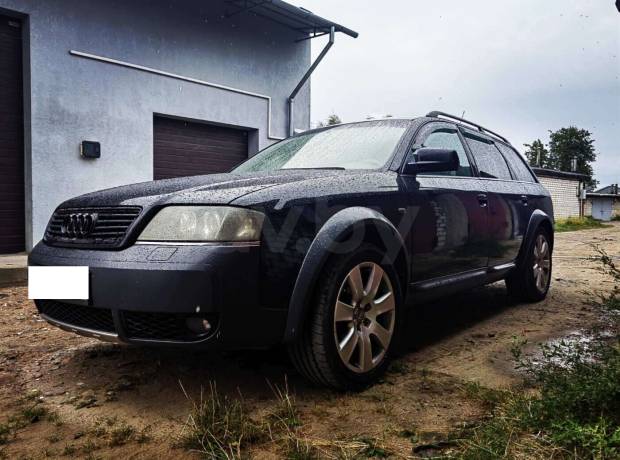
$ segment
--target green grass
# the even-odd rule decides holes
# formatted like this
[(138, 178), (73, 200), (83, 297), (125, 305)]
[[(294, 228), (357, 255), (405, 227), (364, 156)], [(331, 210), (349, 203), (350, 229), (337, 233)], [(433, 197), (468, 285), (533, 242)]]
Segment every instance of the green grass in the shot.
[(476, 460), (503, 458), (567, 458), (610, 460), (620, 458), (620, 345), (617, 341), (612, 344), (598, 342), (594, 347), (565, 343), (543, 348), (542, 362), (521, 361), (522, 366), (540, 391), (535, 395), (522, 391), (500, 391), (487, 389), (476, 385), (469, 385), (466, 389), (470, 396), (482, 402), (488, 409), (487, 416), (476, 425), (453, 436), (459, 446), (457, 458)]
[(294, 397), (289, 391), (286, 383), (284, 387), (272, 386), (275, 398), (275, 405), (261, 416), (251, 416), (242, 397), (234, 398), (219, 394), (214, 383), (210, 383), (208, 393), (201, 392), (200, 400), (196, 402), (189, 397), (181, 384), (183, 391), (192, 404), (192, 409), (185, 425), (185, 429), (179, 441), (180, 446), (198, 453), (205, 459), (233, 459), (250, 458), (251, 447), (270, 444), (276, 447), (281, 457), (293, 460), (311, 460), (321, 458), (319, 451), (315, 446), (301, 435), (302, 422)]
[(272, 386), (272, 391), (273, 391), (277, 401), (276, 407), (270, 412), (266, 418), (271, 427), (284, 432), (292, 432), (302, 425), (300, 417), (294, 397), (290, 393), (286, 384), (283, 388), (276, 386)]
[(200, 453), (204, 458), (215, 459), (229, 459), (242, 457), (242, 452), (246, 444), (251, 444), (262, 436), (259, 424), (248, 415), (242, 400), (234, 399), (220, 395), (217, 391), (215, 384), (210, 384), (209, 394), (202, 394), (198, 402), (192, 401), (185, 392), (186, 396), (192, 403), (192, 410), (186, 423), (186, 430), (181, 440), (181, 445), (186, 448)]
[(27, 425), (39, 422), (48, 412), (46, 408), (40, 405), (39, 401), (33, 401), (33, 399), (29, 397), (24, 397), (19, 400), (21, 407), (17, 412), (9, 416), (4, 422), (0, 423), (0, 446), (7, 444), (13, 439), (17, 431), (27, 426)]
[(604, 272), (613, 279), (614, 285), (609, 294), (599, 294), (598, 297), (599, 301), (593, 303), (597, 306), (607, 311), (614, 313), (620, 313), (620, 268), (616, 266), (613, 258), (608, 255), (605, 251), (596, 245), (594, 245), (594, 248), (598, 254), (598, 258), (602, 264)]
[(606, 228), (612, 225), (602, 223), (602, 222), (592, 218), (593, 217), (568, 217), (570, 218), (556, 220), (555, 225), (555, 232), (565, 232), (583, 230), (587, 229), (602, 228)]
[(113, 428), (110, 432), (110, 446), (114, 447), (124, 445), (133, 437), (136, 432), (135, 428), (123, 422), (119, 425)]
[(606, 253), (599, 250), (600, 258), (605, 270), (614, 280), (615, 287), (610, 295), (603, 296), (598, 304), (610, 313), (610, 326), (615, 336), (596, 337), (590, 342), (563, 342), (541, 346), (541, 356), (535, 360), (523, 358), (521, 352), (524, 342), (514, 344), (513, 354), (518, 366), (527, 376), (527, 383), (535, 391), (500, 391), (488, 389), (475, 384), (467, 385), (466, 390), (469, 395), (482, 403), (487, 410), (487, 416), (474, 426), (453, 435), (458, 445), (457, 458), (468, 459), (523, 458), (543, 459), (551, 458), (611, 460), (620, 458), (620, 333), (620, 315), (615, 313), (620, 302), (620, 271)]
[(388, 458), (391, 454), (388, 450), (380, 445), (376, 439), (368, 438), (362, 438), (358, 440), (365, 445), (365, 446), (358, 456), (364, 458)]

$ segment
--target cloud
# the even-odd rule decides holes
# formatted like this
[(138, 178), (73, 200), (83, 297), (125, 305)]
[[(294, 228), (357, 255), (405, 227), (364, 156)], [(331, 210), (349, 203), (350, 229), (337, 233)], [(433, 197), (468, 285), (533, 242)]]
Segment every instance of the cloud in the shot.
[[(600, 159), (595, 166), (596, 177), (604, 184), (620, 181), (620, 17), (612, 0), (506, 0), (502, 2), (442, 0), (431, 2), (404, 0), (377, 1), (373, 0), (305, 0), (295, 2), (323, 16), (361, 32), (356, 40), (338, 34), (335, 46), (313, 76), (313, 120), (321, 120), (334, 111), (345, 121), (364, 119), (370, 114), (391, 114), (397, 116), (419, 116), (435, 108), (460, 115), (464, 110), (467, 116), (480, 123), (505, 134), (517, 148), (536, 138), (547, 139), (548, 131), (572, 124), (592, 131)], [(314, 55), (322, 48), (321, 38), (314, 41)]]

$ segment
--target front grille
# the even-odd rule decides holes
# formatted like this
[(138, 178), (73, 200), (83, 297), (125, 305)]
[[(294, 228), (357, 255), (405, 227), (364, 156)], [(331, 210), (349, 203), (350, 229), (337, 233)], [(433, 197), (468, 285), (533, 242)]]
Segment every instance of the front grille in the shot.
[(115, 328), (111, 310), (107, 309), (102, 309), (64, 303), (52, 300), (37, 300), (35, 303), (40, 313), (45, 315), (51, 319), (76, 327), (97, 331), (115, 333)]
[[(131, 225), (135, 222), (141, 211), (141, 207), (93, 207), (56, 209), (45, 232), (45, 241), (51, 245), (92, 247), (97, 248), (115, 248), (121, 245)], [(74, 215), (95, 216), (92, 228), (88, 228), (86, 232), (78, 236), (67, 228), (67, 223)]]
[(207, 318), (211, 323), (212, 327), (209, 333), (198, 333), (191, 330), (187, 324), (188, 314), (176, 314), (144, 312), (124, 311), (123, 316), (126, 336), (131, 339), (186, 342), (196, 341), (205, 338), (214, 332), (217, 327), (213, 318)]

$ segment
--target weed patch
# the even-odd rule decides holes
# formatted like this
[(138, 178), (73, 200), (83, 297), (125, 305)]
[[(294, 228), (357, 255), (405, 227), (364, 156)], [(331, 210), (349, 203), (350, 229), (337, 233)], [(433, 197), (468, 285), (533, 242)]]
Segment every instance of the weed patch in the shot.
[(83, 448), (84, 453), (89, 453), (95, 448), (99, 448), (92, 438), (97, 439), (106, 443), (111, 447), (115, 447), (122, 446), (130, 442), (134, 442), (141, 444), (150, 441), (150, 426), (140, 430), (115, 416), (113, 417), (102, 417), (97, 419), (93, 427), (87, 432), (79, 432), (74, 435), (74, 439), (85, 437), (89, 438)]
[(490, 408), (490, 416), (468, 431), (458, 434), (462, 457), (468, 459), (486, 459), (504, 457), (549, 458), (553, 456), (570, 458), (616, 459), (620, 456), (620, 349), (617, 344), (599, 343), (586, 349), (580, 344), (560, 344), (542, 348), (543, 359), (537, 362), (521, 361), (519, 366), (526, 371), (539, 392), (535, 397), (522, 392), (502, 392), (480, 388), (472, 394)]
[(535, 358), (524, 358), (522, 351), (525, 342), (515, 339), (512, 352), (518, 368), (526, 374), (525, 382), (535, 391), (500, 391), (487, 389), (475, 384), (465, 385), (465, 391), (484, 405), (490, 414), (475, 426), (452, 435), (459, 447), (457, 456), (466, 459), (516, 458), (587, 458), (603, 460), (620, 458), (620, 336), (618, 332), (620, 328), (620, 271), (605, 252), (597, 248), (603, 269), (614, 281), (614, 287), (610, 294), (601, 296), (598, 305), (608, 312), (613, 311), (610, 323), (612, 334), (599, 334), (586, 341), (562, 341), (541, 346), (539, 356)]
[(389, 450), (381, 445), (379, 443), (376, 439), (363, 438), (358, 440), (365, 445), (360, 454), (360, 456), (367, 458), (388, 458), (391, 454)]
[(182, 391), (192, 403), (192, 408), (180, 440), (180, 446), (200, 453), (207, 459), (234, 459), (250, 457), (249, 452), (252, 447), (268, 443), (275, 445), (283, 458), (299, 460), (309, 460), (321, 458), (319, 451), (312, 443), (300, 435), (301, 419), (293, 395), (289, 392), (287, 384), (283, 387), (271, 386), (276, 399), (276, 405), (261, 417), (250, 417), (243, 398), (229, 398), (218, 393), (215, 384), (211, 382), (208, 393), (201, 392), (200, 400), (196, 403), (189, 397), (181, 384)]
[(125, 423), (121, 423), (121, 424), (113, 428), (110, 432), (110, 446), (114, 447), (123, 445), (127, 443), (133, 436), (136, 432), (135, 428)]
[(391, 362), (388, 368), (388, 373), (390, 374), (403, 375), (407, 375), (410, 371), (410, 369), (408, 365), (405, 361), (401, 359), (402, 360), (395, 360)]
[[(466, 459), (517, 458), (584, 458), (602, 460), (620, 458), (620, 340), (618, 315), (614, 316), (612, 327), (616, 336), (599, 335), (586, 342), (560, 342), (540, 346), (540, 358), (524, 358), (521, 351), (524, 343), (516, 341), (512, 351), (518, 368), (526, 374), (526, 383), (532, 385), (536, 393), (521, 391), (516, 392), (489, 390), (473, 383), (464, 387), (468, 394), (484, 404), (489, 412), (488, 416), (473, 427), (453, 435), (459, 446), (458, 457)], [(612, 311), (620, 302), (620, 272), (608, 256), (601, 251), (601, 261), (605, 270), (616, 282), (613, 292), (601, 298), (600, 306)]]
[(73, 444), (69, 444), (65, 446), (62, 452), (62, 455), (67, 456), (72, 456), (76, 454), (77, 450), (77, 449)]
[(44, 418), (48, 412), (46, 408), (41, 405), (40, 401), (29, 395), (19, 400), (20, 405), (21, 407), (13, 414), (8, 417), (4, 422), (0, 423), (0, 446), (8, 444), (13, 439), (17, 432), (19, 430), (29, 425), (37, 422)]
[[(620, 269), (616, 265), (613, 258), (609, 256), (605, 250), (595, 245), (594, 248), (602, 265), (602, 269), (606, 274), (612, 278), (614, 282), (614, 286), (609, 294), (602, 294), (598, 295), (599, 301), (594, 303), (607, 312), (611, 312), (616, 314), (620, 313)], [(613, 319), (618, 322), (618, 318)]]
[(592, 217), (571, 217), (564, 219), (558, 219), (555, 223), (555, 232), (564, 232), (581, 230), (597, 228), (604, 228), (611, 227), (611, 225), (602, 223), (602, 222), (592, 218)]
[(200, 452), (207, 458), (218, 459), (240, 458), (243, 447), (247, 444), (251, 444), (265, 435), (258, 423), (248, 416), (242, 400), (233, 399), (221, 395), (217, 392), (216, 385), (211, 383), (208, 395), (201, 392), (200, 401), (193, 402), (181, 384), (181, 387), (186, 396), (192, 403), (192, 410), (186, 423), (186, 433), (182, 436), (181, 445), (186, 448)]
[(288, 386), (285, 385), (285, 388), (281, 388), (277, 386), (272, 386), (272, 390), (277, 398), (277, 407), (268, 415), (267, 419), (273, 429), (274, 428), (281, 431), (290, 432), (301, 426), (301, 420), (293, 397), (288, 390)]

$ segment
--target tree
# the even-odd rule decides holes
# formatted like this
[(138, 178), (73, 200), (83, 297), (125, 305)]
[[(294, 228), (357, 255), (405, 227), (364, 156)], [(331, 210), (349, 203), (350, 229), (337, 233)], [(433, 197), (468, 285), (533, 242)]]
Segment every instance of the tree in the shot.
[[(596, 154), (594, 146), (594, 142), (589, 131), (572, 126), (570, 126), (554, 132), (550, 130), (549, 154), (552, 167), (562, 171), (578, 172), (588, 177), (585, 182), (588, 187), (596, 187), (598, 181), (593, 179), (593, 169), (591, 164), (596, 160)], [(576, 162), (576, 168), (573, 168), (573, 162)]]
[(525, 151), (525, 155), (530, 165), (536, 167), (541, 167), (546, 168), (553, 169), (553, 165), (551, 164), (551, 160), (548, 150), (540, 139), (537, 139), (531, 143), (533, 144), (523, 144), (528, 149)]
[(342, 122), (340, 118), (337, 114), (331, 114), (327, 119), (327, 126), (341, 124)]
[(337, 114), (332, 114), (328, 116), (327, 120), (324, 121), (322, 120), (317, 123), (316, 126), (318, 128), (340, 124), (343, 122)]

